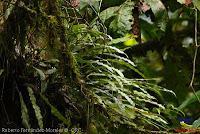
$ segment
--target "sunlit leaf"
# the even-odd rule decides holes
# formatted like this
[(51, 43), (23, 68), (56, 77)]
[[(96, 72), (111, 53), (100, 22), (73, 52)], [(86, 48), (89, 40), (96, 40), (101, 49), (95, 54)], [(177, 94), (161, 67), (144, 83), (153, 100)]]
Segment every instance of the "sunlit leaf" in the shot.
[(134, 2), (126, 2), (122, 5), (121, 5), (120, 9), (117, 12), (117, 14), (112, 22), (111, 22), (109, 27), (112, 31), (117, 33), (118, 34), (123, 35), (129, 31), (130, 31), (132, 27), (130, 26), (133, 24), (132, 19), (133, 21), (132, 11), (134, 6)]
[(117, 15), (116, 12), (118, 9), (119, 11), (119, 7), (110, 7), (100, 13), (100, 17), (103, 22), (105, 22), (105, 21), (113, 16)]
[(193, 3), (198, 10), (200, 11), (200, 1), (198, 0), (193, 0)]
[(152, 10), (156, 17), (156, 22), (158, 26), (159, 26), (161, 30), (165, 31), (167, 23), (168, 18), (168, 14), (166, 9), (164, 5), (161, 0), (145, 0), (145, 2), (147, 2), (150, 6)]
[(151, 8), (154, 13), (155, 14), (156, 14), (163, 10), (167, 10), (166, 9), (164, 5), (161, 0), (145, 0), (147, 4), (148, 3), (149, 4)]
[(179, 2), (181, 4), (185, 4), (185, 0), (177, 0), (177, 2)]
[(135, 45), (138, 44), (138, 43), (135, 38), (131, 38), (133, 39), (130, 39), (124, 42), (124, 45), (130, 47)]

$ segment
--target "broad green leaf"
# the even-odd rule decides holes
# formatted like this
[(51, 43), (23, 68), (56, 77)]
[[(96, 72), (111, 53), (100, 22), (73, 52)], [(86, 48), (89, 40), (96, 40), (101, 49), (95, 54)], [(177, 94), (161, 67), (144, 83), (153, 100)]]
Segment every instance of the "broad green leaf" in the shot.
[(33, 91), (30, 87), (26, 88), (28, 89), (29, 95), (32, 105), (33, 109), (34, 109), (35, 115), (38, 121), (38, 124), (40, 128), (43, 128), (43, 118), (41, 112), (40, 107), (37, 105), (35, 96), (34, 95)]
[(164, 5), (161, 0), (145, 0), (145, 2), (147, 2), (150, 6), (152, 10), (156, 17), (156, 26), (157, 24), (159, 28), (163, 31), (165, 31), (167, 23), (168, 18), (168, 14), (166, 9)]
[(188, 106), (189, 105), (193, 103), (198, 101), (198, 98), (196, 97), (197, 95), (200, 99), (200, 90), (196, 92), (196, 96), (194, 93), (193, 95), (188, 97), (178, 108), (181, 110)]
[(57, 107), (54, 107), (44, 95), (40, 94), (41, 97), (44, 101), (51, 109), (51, 113), (61, 121), (68, 127), (70, 126), (70, 121), (59, 112), (56, 108)]
[(117, 15), (114, 18), (112, 22), (111, 22), (109, 27), (113, 32), (114, 33), (121, 35), (124, 35), (131, 30), (132, 27), (130, 26), (134, 23), (132, 22), (133, 20), (132, 11), (134, 6), (134, 2), (124, 2), (126, 3), (122, 4), (120, 8), (116, 11)]
[(134, 7), (134, 2), (127, 1), (122, 4), (123, 5), (112, 7), (110, 7), (106, 9), (100, 13), (100, 18), (103, 23), (106, 23), (104, 22), (112, 17), (112, 20), (110, 22), (109, 28), (116, 34), (124, 35), (130, 31), (132, 23), (133, 18), (132, 15), (132, 11)]
[(161, 0), (145, 0), (149, 5), (151, 8), (154, 14), (156, 14), (160, 12), (161, 11), (166, 10), (165, 6), (164, 5)]
[(97, 11), (98, 11), (99, 5), (99, 1), (101, 0), (80, 0), (80, 8), (81, 10), (85, 8), (87, 6), (93, 6), (93, 8)]
[(25, 128), (30, 128), (29, 120), (29, 116), (27, 107), (24, 101), (21, 93), (19, 92), (20, 101), (21, 105), (21, 111), (22, 117), (21, 115), (22, 120), (22, 124), (23, 124)]
[(102, 22), (104, 22), (110, 18), (117, 15), (116, 11), (117, 12), (118, 9), (119, 11), (119, 7), (110, 7), (106, 9), (100, 13), (100, 18)]

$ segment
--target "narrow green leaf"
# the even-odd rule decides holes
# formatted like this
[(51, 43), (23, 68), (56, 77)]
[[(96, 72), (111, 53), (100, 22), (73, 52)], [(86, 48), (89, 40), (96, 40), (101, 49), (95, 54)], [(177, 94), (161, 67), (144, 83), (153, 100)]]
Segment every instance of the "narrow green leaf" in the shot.
[(112, 56), (120, 60), (122, 60), (128, 63), (130, 64), (128, 65), (132, 65), (134, 68), (136, 66), (132, 61), (127, 58), (122, 57), (114, 54), (105, 54), (111, 56)]
[(23, 124), (25, 128), (30, 128), (29, 120), (29, 116), (27, 107), (24, 101), (21, 93), (19, 92), (20, 101), (21, 105), (21, 111), (22, 117), (21, 115), (22, 120), (22, 124)]
[(200, 99), (200, 90), (196, 92), (196, 95), (194, 94), (186, 99), (178, 108), (178, 109), (182, 110), (183, 109), (189, 105), (193, 103), (198, 101), (198, 98), (196, 97), (197, 95)]
[(54, 73), (58, 70), (56, 68), (53, 68), (48, 70), (44, 73), (49, 75)]
[(41, 93), (44, 93), (46, 91), (47, 87), (47, 82), (45, 81), (41, 81)]
[(133, 106), (135, 106), (135, 104), (132, 100), (128, 95), (124, 93), (119, 90), (118, 93), (119, 93), (124, 97), (125, 97), (128, 102)]
[(34, 109), (35, 115), (38, 121), (38, 124), (40, 128), (43, 128), (43, 117), (42, 117), (40, 108), (36, 103), (36, 99), (34, 95), (33, 91), (30, 87), (26, 88), (28, 89), (29, 95), (32, 105), (33, 109)]
[(196, 120), (195, 120), (192, 125), (194, 126), (192, 127), (199, 128), (200, 126), (200, 118)]
[(37, 72), (39, 75), (41, 80), (45, 80), (46, 78), (46, 77), (43, 71), (35, 67), (33, 67)]
[(130, 37), (126, 36), (124, 37), (113, 39), (107, 44), (111, 45), (121, 43), (122, 43), (130, 39)]
[(128, 58), (127, 54), (125, 53), (123, 53), (125, 52), (115, 47), (111, 46), (104, 46), (107, 47), (109, 49), (114, 50), (114, 52), (116, 52), (120, 54), (122, 54), (126, 56)]
[(0, 77), (4, 71), (4, 69), (0, 69)]
[(45, 61), (49, 63), (55, 63), (53, 64), (58, 63), (61, 62), (57, 59), (52, 59)]
[(67, 126), (70, 126), (70, 121), (59, 112), (49, 101), (44, 95), (40, 94), (41, 97), (45, 102), (51, 109), (51, 113), (61, 121)]

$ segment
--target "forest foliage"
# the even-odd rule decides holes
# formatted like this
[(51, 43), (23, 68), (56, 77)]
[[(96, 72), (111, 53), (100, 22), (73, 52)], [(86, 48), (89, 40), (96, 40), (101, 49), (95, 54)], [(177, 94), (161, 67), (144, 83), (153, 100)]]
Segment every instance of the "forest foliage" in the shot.
[(200, 125), (200, 88), (199, 83), (200, 63), (198, 50), (200, 38), (198, 29), (200, 26), (200, 0), (169, 0), (167, 1), (155, 0), (37, 0), (33, 1), (29, 0), (1, 0), (0, 5), (0, 101), (0, 112), (0, 126), (4, 128), (58, 128), (71, 130), (78, 127), (78, 132), (69, 131), (65, 133), (87, 133), (91, 134), (104, 133), (117, 133), (122, 134), (133, 133), (176, 133), (183, 132), (198, 133)]

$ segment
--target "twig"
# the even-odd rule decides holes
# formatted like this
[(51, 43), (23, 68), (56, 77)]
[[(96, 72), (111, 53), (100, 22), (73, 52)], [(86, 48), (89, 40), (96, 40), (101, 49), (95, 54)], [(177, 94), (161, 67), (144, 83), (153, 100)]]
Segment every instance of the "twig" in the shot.
[(189, 86), (192, 90), (194, 94), (199, 102), (200, 104), (200, 99), (197, 95), (193, 86), (194, 81), (195, 77), (196, 67), (196, 58), (197, 60), (198, 49), (200, 45), (199, 46), (197, 41), (198, 39), (197, 40), (198, 29), (197, 31), (198, 27), (198, 21), (197, 23), (198, 19), (198, 12), (196, 8), (195, 9), (195, 52), (193, 62), (193, 69), (192, 76), (190, 84), (190, 86)]
[(196, 47), (195, 50), (195, 52), (193, 60), (193, 71), (191, 80), (190, 85), (190, 87), (193, 87), (194, 80), (195, 76), (196, 68), (196, 62), (198, 51), (198, 47)]

